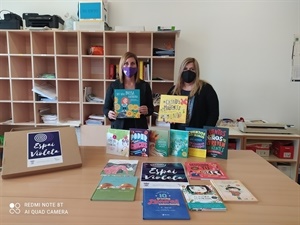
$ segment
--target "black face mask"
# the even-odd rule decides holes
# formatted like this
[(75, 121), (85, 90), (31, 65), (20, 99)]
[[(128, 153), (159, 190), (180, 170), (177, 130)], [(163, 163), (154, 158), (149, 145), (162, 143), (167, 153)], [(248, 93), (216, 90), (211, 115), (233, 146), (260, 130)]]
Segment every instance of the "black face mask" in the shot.
[(189, 83), (190, 83), (195, 80), (196, 76), (196, 73), (190, 70), (185, 70), (187, 71), (183, 71), (181, 76), (184, 82)]

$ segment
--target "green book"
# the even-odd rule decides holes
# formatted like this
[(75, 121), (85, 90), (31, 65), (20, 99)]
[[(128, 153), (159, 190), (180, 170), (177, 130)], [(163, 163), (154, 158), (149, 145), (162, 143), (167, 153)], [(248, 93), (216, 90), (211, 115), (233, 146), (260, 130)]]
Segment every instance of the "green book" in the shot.
[(126, 176), (122, 177), (118, 176), (104, 176), (99, 183), (96, 188), (91, 198), (92, 201), (134, 201), (137, 185), (138, 178), (134, 176)]
[(140, 114), (139, 110), (140, 104), (140, 90), (138, 89), (128, 90), (130, 89), (115, 89), (114, 92), (114, 110), (117, 114), (117, 118), (140, 118)]

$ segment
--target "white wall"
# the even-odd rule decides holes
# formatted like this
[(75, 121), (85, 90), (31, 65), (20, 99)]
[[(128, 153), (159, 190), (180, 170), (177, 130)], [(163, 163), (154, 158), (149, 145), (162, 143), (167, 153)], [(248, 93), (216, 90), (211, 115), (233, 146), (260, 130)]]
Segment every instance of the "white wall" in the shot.
[[(188, 56), (196, 57), (200, 63), (202, 77), (213, 85), (219, 95), (221, 117), (237, 118), (241, 116), (248, 119), (258, 118), (280, 123), (293, 124), (300, 130), (300, 82), (291, 82), (291, 56), (293, 35), (300, 32), (300, 0), (275, 1), (271, 0), (252, 0), (220, 1), (184, 0), (109, 0), (109, 25), (113, 27), (117, 25), (143, 25), (148, 30), (155, 30), (158, 25), (175, 25), (181, 32), (176, 48), (176, 71), (183, 59)], [(0, 10), (7, 9), (20, 15), (24, 12), (35, 12), (41, 14), (59, 15), (63, 17), (67, 12), (75, 16), (77, 12), (77, 1), (71, 0), (60, 1), (54, 0), (50, 1), (42, 0), (0, 0)]]

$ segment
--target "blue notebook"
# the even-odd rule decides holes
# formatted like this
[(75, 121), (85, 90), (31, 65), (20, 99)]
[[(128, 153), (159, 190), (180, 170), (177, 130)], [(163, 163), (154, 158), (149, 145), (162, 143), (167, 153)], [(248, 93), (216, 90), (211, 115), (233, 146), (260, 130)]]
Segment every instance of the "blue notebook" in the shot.
[(186, 204), (184, 198), (180, 189), (143, 189), (143, 219), (146, 220), (189, 220), (190, 218), (189, 212)]

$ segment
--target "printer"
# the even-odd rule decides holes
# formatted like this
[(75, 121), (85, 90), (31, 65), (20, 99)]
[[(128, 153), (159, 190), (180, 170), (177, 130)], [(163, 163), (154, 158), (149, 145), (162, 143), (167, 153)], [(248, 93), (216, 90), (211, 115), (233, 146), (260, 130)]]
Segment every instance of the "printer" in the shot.
[(255, 121), (250, 121), (238, 122), (238, 127), (240, 131), (247, 133), (261, 133), (280, 134), (290, 134), (295, 132), (295, 129), (292, 128), (286, 125), (278, 123), (272, 123), (262, 120), (253, 120)]
[(25, 27), (29, 29), (32, 28), (44, 28), (63, 29), (64, 21), (62, 18), (56, 15), (40, 15), (37, 13), (23, 13), (23, 19), (25, 22)]

